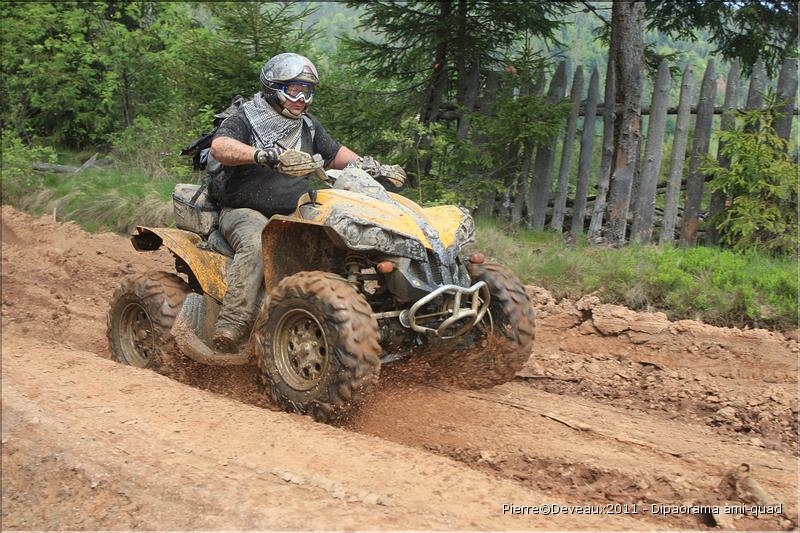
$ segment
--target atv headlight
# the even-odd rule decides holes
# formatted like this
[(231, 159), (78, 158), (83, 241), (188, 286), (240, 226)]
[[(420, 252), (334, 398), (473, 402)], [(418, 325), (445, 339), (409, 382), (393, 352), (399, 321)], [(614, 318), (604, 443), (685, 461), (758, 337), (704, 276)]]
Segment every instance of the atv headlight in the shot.
[(375, 250), (390, 255), (400, 256), (422, 261), (427, 257), (424, 246), (414, 237), (375, 226), (375, 224), (348, 214), (334, 214), (329, 218), (328, 223), (333, 230), (343, 239), (347, 247), (353, 250)]
[(473, 218), (466, 209), (461, 208), (464, 216), (455, 233), (455, 242), (457, 246), (462, 247), (467, 244), (475, 242), (475, 226)]

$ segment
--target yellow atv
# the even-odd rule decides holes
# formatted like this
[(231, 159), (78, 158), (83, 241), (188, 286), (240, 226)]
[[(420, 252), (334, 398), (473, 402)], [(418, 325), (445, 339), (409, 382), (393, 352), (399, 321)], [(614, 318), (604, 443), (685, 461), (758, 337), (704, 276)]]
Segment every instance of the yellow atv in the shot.
[[(467, 211), (454, 206), (422, 208), (402, 195), (391, 193), (360, 168), (322, 173), (329, 188), (312, 191), (300, 198), (292, 216), (271, 216), (263, 232), (264, 286), (262, 302), (246, 348), (239, 354), (216, 353), (210, 342), (226, 288), (226, 269), (233, 252), (218, 231), (213, 231), (213, 207), (203, 213), (197, 186), (188, 186), (193, 201), (176, 201), (176, 221), (186, 229), (137, 227), (131, 239), (135, 250), (145, 251), (166, 247), (175, 257), (177, 273), (153, 272), (127, 279), (115, 291), (108, 316), (108, 336), (111, 352), (116, 361), (140, 367), (157, 367), (165, 355), (176, 346), (185, 356), (209, 365), (254, 364), (273, 401), (286, 410), (311, 415), (319, 421), (333, 421), (348, 411), (378, 378), (381, 365), (415, 354), (436, 353), (430, 364), (456, 382), (479, 388), (510, 381), (530, 356), (534, 334), (534, 315), (523, 285), (507, 268), (485, 262), (479, 253), (465, 258), (465, 248), (474, 241), (475, 224)], [(211, 215), (211, 223), (187, 224), (187, 204), (200, 217)], [(503, 339), (503, 349), (488, 349), (490, 337)]]

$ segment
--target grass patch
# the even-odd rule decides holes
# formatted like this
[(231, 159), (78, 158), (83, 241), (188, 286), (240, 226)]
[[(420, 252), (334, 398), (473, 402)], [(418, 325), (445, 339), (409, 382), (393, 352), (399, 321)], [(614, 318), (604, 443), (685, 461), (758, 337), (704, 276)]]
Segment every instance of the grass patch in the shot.
[(177, 180), (154, 179), (142, 172), (125, 172), (115, 169), (105, 169), (74, 175), (48, 176), (44, 188), (36, 197), (31, 207), (32, 211), (56, 212), (58, 219), (75, 220), (89, 231), (114, 231), (122, 233), (130, 233), (136, 225), (157, 226), (174, 226), (171, 194)]
[(500, 223), (490, 219), (478, 219), (477, 248), (513, 269), (523, 281), (545, 287), (557, 298), (577, 298), (595, 291), (603, 301), (625, 305), (633, 309), (665, 311), (671, 319), (695, 319), (719, 326), (747, 326), (789, 330), (797, 327), (798, 309), (798, 262), (792, 258), (779, 258), (757, 253), (741, 253), (709, 247), (680, 248), (630, 245), (622, 250), (589, 246), (584, 240), (568, 246), (558, 234), (546, 232), (532, 232)]
[[(185, 157), (182, 168), (165, 167), (162, 161), (172, 161), (171, 157), (159, 159), (158, 144), (154, 139), (135, 135), (139, 130), (133, 128), (127, 135), (140, 143), (131, 148), (133, 141), (120, 142), (115, 153), (119, 156), (118, 162), (110, 166), (94, 167), (79, 173), (45, 173), (32, 170), (32, 162), (41, 161), (78, 166), (93, 154), (94, 150), (80, 152), (26, 144), (10, 131), (4, 131), (2, 138), (2, 161), (0, 165), (0, 188), (3, 202), (38, 215), (55, 212), (57, 221), (70, 220), (77, 222), (89, 231), (114, 231), (127, 234), (137, 225), (174, 226), (171, 196), (175, 183), (197, 181), (199, 177), (190, 175)], [(146, 162), (134, 166), (131, 161)]]
[(55, 212), (57, 220), (73, 220), (89, 231), (113, 231), (121, 233), (130, 233), (136, 225), (174, 226), (171, 193), (177, 180), (155, 179), (142, 172), (124, 171), (112, 168), (85, 171), (78, 174), (42, 174), (26, 191), (9, 196), (4, 193), (3, 202), (38, 215)]

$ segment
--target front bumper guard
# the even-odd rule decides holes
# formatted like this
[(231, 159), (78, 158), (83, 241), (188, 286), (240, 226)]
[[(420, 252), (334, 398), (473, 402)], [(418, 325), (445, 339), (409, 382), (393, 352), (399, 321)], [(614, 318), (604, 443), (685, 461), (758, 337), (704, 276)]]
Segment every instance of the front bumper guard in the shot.
[[(452, 285), (445, 285), (438, 288), (416, 302), (407, 310), (402, 313), (399, 318), (402, 325), (420, 333), (433, 334), (444, 340), (456, 338), (468, 332), (483, 319), (490, 305), (490, 294), (488, 285), (484, 281), (480, 281), (468, 288)], [(419, 310), (442, 295), (453, 295), (452, 306), (447, 307), (445, 311), (431, 315), (419, 316)], [(437, 328), (425, 327), (419, 323), (420, 320), (435, 315), (448, 315)], [(461, 307), (462, 299), (469, 299), (469, 307)], [(457, 326), (459, 327), (453, 333), (448, 330)]]

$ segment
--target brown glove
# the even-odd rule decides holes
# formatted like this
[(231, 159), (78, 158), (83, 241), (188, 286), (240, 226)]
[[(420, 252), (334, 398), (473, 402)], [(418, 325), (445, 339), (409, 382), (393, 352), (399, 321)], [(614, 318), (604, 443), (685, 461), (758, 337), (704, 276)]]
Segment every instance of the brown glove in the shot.
[(406, 178), (406, 174), (400, 165), (382, 165), (370, 156), (365, 156), (352, 164), (357, 167), (360, 168), (377, 180), (383, 180), (389, 183), (394, 187), (399, 188), (405, 183)]
[(280, 154), (277, 159), (277, 164), (275, 168), (279, 172), (293, 176), (303, 176), (308, 174), (319, 168), (323, 167), (324, 163), (321, 155), (317, 154), (312, 155), (293, 149), (288, 149)]
[(402, 187), (406, 180), (406, 174), (403, 168), (399, 165), (381, 165), (379, 179), (381, 178), (390, 183), (393, 187), (398, 188)]

